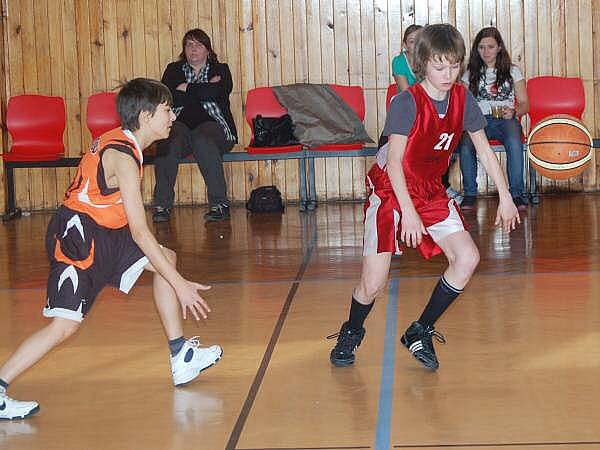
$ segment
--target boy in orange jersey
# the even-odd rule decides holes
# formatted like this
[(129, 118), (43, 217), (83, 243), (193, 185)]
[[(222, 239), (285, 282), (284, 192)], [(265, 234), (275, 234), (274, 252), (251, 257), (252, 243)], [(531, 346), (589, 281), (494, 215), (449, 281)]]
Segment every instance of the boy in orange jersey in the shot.
[(181, 315), (186, 318), (188, 311), (198, 320), (211, 310), (197, 291), (210, 288), (185, 279), (176, 271), (176, 253), (159, 245), (148, 227), (140, 189), (143, 164), (142, 150), (157, 140), (168, 137), (174, 118), (170, 90), (157, 81), (138, 78), (125, 84), (117, 96), (117, 109), (123, 126), (107, 132), (94, 141), (89, 152), (83, 156), (76, 175), (65, 196), (64, 202), (49, 224), (46, 239), (46, 246), (51, 266), (48, 282), (47, 303), (42, 313), (51, 319), (50, 323), (27, 338), (0, 369), (0, 419), (22, 419), (40, 411), (37, 402), (16, 401), (6, 395), (8, 384), (76, 331), (103, 287), (110, 284), (127, 293), (145, 269), (154, 272), (154, 298), (171, 349), (171, 367), (174, 385), (180, 386), (193, 380), (205, 369), (216, 363), (222, 355), (222, 349), (217, 345), (201, 347), (197, 338), (184, 339)]

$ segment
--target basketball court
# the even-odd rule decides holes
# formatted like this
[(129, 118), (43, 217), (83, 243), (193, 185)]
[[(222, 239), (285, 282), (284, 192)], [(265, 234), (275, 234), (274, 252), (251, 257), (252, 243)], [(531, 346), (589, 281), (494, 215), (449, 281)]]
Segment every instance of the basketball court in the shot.
[[(366, 323), (367, 332), (353, 367), (333, 368), (328, 354), (335, 341), (326, 339), (346, 319), (350, 293), (359, 276), (362, 239), (362, 203), (323, 204), (313, 213), (302, 213), (292, 204), (282, 216), (250, 216), (241, 207), (233, 208), (231, 222), (204, 225), (200, 208), (177, 208), (170, 223), (154, 226), (160, 242), (178, 251), (180, 271), (191, 279), (213, 285), (206, 297), (214, 312), (201, 324), (186, 321), (186, 336), (198, 335), (203, 343), (219, 343), (225, 351), (221, 361), (188, 386), (178, 389), (171, 385), (167, 345), (151, 296), (151, 277), (146, 274), (128, 297), (108, 288), (102, 293), (80, 331), (11, 385), (10, 395), (18, 399), (39, 401), (42, 411), (28, 420), (0, 423), (0, 449), (99, 449), (436, 449), (600, 449), (600, 303), (600, 231), (598, 195), (543, 196), (541, 204), (522, 214), (522, 225), (509, 236), (492, 226), (497, 199), (483, 197), (465, 217), (481, 253), (481, 263), (466, 291), (436, 324), (449, 342), (436, 346), (441, 366), (435, 374), (424, 369), (398, 342), (401, 332), (418, 316), (445, 265), (442, 256), (425, 263), (414, 249), (393, 260), (388, 288), (378, 299)], [(0, 226), (0, 316), (0, 360), (5, 360), (20, 341), (46, 322), (42, 315), (48, 266), (42, 242), (50, 212), (25, 217)]]

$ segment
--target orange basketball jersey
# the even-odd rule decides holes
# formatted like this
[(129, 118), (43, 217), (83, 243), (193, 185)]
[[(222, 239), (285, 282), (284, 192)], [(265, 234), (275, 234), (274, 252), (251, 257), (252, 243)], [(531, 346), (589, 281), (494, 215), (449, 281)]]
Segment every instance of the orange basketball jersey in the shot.
[(93, 141), (89, 151), (82, 158), (73, 182), (65, 194), (64, 205), (73, 210), (87, 214), (99, 225), (113, 229), (121, 228), (128, 224), (119, 188), (109, 188), (106, 184), (102, 162), (102, 157), (105, 150), (109, 148), (128, 154), (135, 160), (139, 167), (141, 177), (143, 173), (143, 155), (131, 131), (120, 128), (116, 128), (103, 134)]

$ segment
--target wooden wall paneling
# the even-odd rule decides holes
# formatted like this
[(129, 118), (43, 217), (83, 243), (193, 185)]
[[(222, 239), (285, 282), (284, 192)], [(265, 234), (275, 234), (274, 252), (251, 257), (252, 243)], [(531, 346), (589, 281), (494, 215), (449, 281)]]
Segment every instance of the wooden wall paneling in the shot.
[(308, 68), (308, 83), (321, 83), (322, 81), (321, 61), (320, 28), (320, 15), (319, 0), (305, 0), (306, 16), (306, 34), (307, 46)]
[[(238, 125), (239, 142), (244, 146), (249, 144), (251, 140), (251, 130), (244, 117), (246, 96), (248, 91), (255, 87), (254, 69), (255, 71), (254, 46), (255, 25), (253, 19), (252, 0), (240, 0), (239, 5), (240, 26), (239, 31), (240, 59), (240, 83), (242, 95), (242, 118)], [(246, 163), (232, 164), (231, 171), (233, 180), (229, 186), (232, 198), (237, 199), (243, 199), (247, 198), (245, 168)], [(235, 0), (227, 0), (235, 4), (239, 3)]]
[[(185, 9), (179, 6), (176, 0), (171, 0), (170, 18), (172, 31), (171, 36), (172, 51), (171, 52), (173, 61), (178, 60), (182, 50), (182, 41), (183, 37), (188, 30), (185, 21)], [(164, 71), (164, 68), (160, 69)]]
[[(363, 83), (363, 71), (362, 62), (361, 9), (359, 0), (347, 0), (348, 55), (349, 75), (349, 84), (363, 86), (364, 91), (365, 103), (366, 105), (366, 90)], [(348, 158), (351, 165), (350, 196), (353, 199), (362, 199), (364, 188), (362, 188), (365, 171), (365, 158)]]
[[(431, 24), (438, 23), (442, 23), (443, 18), (442, 17), (442, 3), (444, 3), (448, 0), (428, 0), (428, 16), (427, 23)], [(426, 3), (424, 2), (418, 2), (421, 3)]]
[[(413, 4), (414, 10), (414, 22), (417, 24), (424, 25), (429, 22), (429, 13), (428, 9), (429, 7), (428, 1), (424, 0), (415, 0)], [(384, 2), (382, 0), (382, 7)]]
[[(380, 97), (378, 100), (378, 116), (381, 115), (381, 119), (378, 118), (379, 132), (382, 128), (385, 121), (385, 93), (389, 84), (393, 81), (390, 55), (396, 55), (402, 49), (390, 49), (388, 43), (387, 37), (389, 33), (388, 21), (385, 12), (385, 4), (381, 1), (376, 1), (373, 15), (373, 20), (374, 32), (373, 36), (375, 56), (375, 73), (376, 85), (380, 93)], [(411, 2), (408, 8), (403, 14), (402, 21), (404, 26), (402, 32), (406, 28), (406, 24), (410, 23), (410, 19), (414, 17), (414, 10)], [(376, 141), (379, 136), (370, 136)]]
[(130, 18), (130, 28), (129, 37), (131, 45), (132, 74), (132, 78), (138, 77), (147, 76), (145, 52), (144, 50), (145, 46), (144, 13), (144, 0), (129, 0)]
[(482, 21), (483, 27), (493, 26), (497, 28), (497, 15), (496, 6), (497, 0), (483, 0)]
[[(360, 13), (361, 49), (362, 71), (362, 85), (365, 90), (365, 127), (368, 133), (373, 139), (377, 139), (378, 134), (385, 119), (385, 91), (388, 86), (378, 86), (376, 72), (372, 69), (376, 66), (375, 57), (375, 38), (374, 6), (373, 2), (361, 2)], [(396, 30), (396, 35), (400, 35), (400, 38), (396, 37), (396, 42), (401, 41), (401, 29), (402, 16), (400, 11), (400, 17), (393, 20), (391, 25)], [(364, 174), (370, 166), (369, 158), (364, 158), (362, 162)], [(390, 73), (387, 84), (391, 81), (391, 70)], [(362, 176), (362, 180), (357, 181), (364, 184), (364, 176)], [(359, 191), (355, 189), (355, 195)], [(361, 173), (358, 168), (357, 174)], [(357, 180), (355, 180), (355, 188), (356, 186)]]
[[(265, 10), (265, 0), (254, 0), (252, 4), (253, 41), (254, 55), (253, 59), (254, 69), (254, 81), (256, 87), (260, 87), (269, 86), (268, 54), (267, 39), (267, 28)], [(244, 163), (245, 174), (244, 179), (246, 196), (249, 195), (252, 190), (259, 185), (259, 179), (258, 177), (260, 161)]]
[(472, 40), (480, 30), (484, 27), (483, 12), (483, 2), (488, 0), (469, 0), (470, 20), (470, 36)]
[(552, 36), (553, 32), (552, 27), (552, 15), (551, 6), (552, 0), (538, 0), (537, 17), (538, 53), (538, 69), (535, 76), (552, 74), (552, 50), (553, 40)]
[[(114, 88), (120, 85), (120, 67), (121, 63), (120, 59), (124, 60), (128, 55), (119, 55), (119, 37), (120, 31), (117, 27), (117, 9), (116, 0), (102, 0), (103, 8), (103, 23), (102, 21), (104, 36), (104, 55), (106, 79), (107, 83), (105, 90)], [(128, 64), (123, 61), (125, 67)]]
[[(34, 2), (30, 0), (26, 0), (20, 3), (21, 15), (23, 54), (21, 55), (25, 60), (30, 62), (35, 61), (35, 64), (25, 64), (23, 68), (25, 93), (43, 94), (48, 95), (49, 91), (43, 92), (40, 91), (38, 83), (37, 70), (37, 54), (35, 42), (35, 19)], [(37, 202), (37, 199), (41, 193), (41, 187), (38, 185), (41, 177), (40, 169), (28, 169), (24, 170), (15, 171), (15, 179), (16, 185), (15, 194), (16, 200), (18, 205), (24, 204), (29, 205), (27, 209), (31, 209)]]
[(467, 53), (466, 60), (468, 57), (468, 55), (471, 44), (471, 31), (469, 23), (470, 17), (470, 13), (468, 5), (468, 0), (456, 0), (456, 11), (455, 15), (456, 19), (455, 25), (458, 30), (462, 35), (465, 42), (466, 52)]
[[(279, 0), (279, 10), (281, 69), (281, 76), (282, 84), (292, 84), (296, 82), (296, 77), (299, 69), (295, 63), (296, 59), (295, 52), (301, 53), (305, 52), (306, 36), (301, 34), (296, 35), (294, 24), (305, 20), (305, 10), (302, 8), (297, 8), (294, 1), (290, 0)], [(298, 161), (292, 160), (273, 161), (274, 177), (274, 184), (279, 187), (286, 200), (295, 200), (299, 198), (299, 192)], [(306, 56), (297, 59), (306, 61)], [(303, 6), (303, 2), (299, 2), (300, 6)]]
[(307, 8), (305, 0), (296, 0), (291, 2), (293, 8), (292, 12), (294, 20), (293, 19), (294, 49), (294, 56), (295, 76), (294, 81), (297, 83), (309, 83), (308, 56), (307, 19)]
[[(279, 9), (280, 5), (278, 0), (265, 0), (265, 18), (266, 32), (267, 54), (267, 77), (269, 86), (277, 86), (282, 84), (282, 55), (280, 31), (280, 24)], [(272, 185), (274, 182), (273, 176), (275, 172), (275, 162), (267, 160), (259, 162), (256, 182), (260, 185)]]
[(88, 14), (91, 42), (92, 42), (91, 49), (92, 92), (100, 92), (106, 90), (108, 85), (106, 78), (106, 70), (104, 47), (103, 9), (101, 0), (88, 0), (88, 10), (83, 12), (83, 14)]
[[(66, 128), (63, 137), (65, 145), (65, 153), (68, 154), (69, 150), (69, 117), (77, 111), (70, 111), (68, 99), (69, 90), (65, 88), (65, 63), (66, 59), (63, 50), (63, 33), (62, 24), (66, 22), (66, 18), (63, 18), (63, 12), (61, 7), (48, 7), (45, 12), (48, 19), (48, 34), (49, 38), (48, 42), (53, 44), (48, 46), (48, 57), (50, 74), (49, 78), (51, 87), (50, 90), (51, 95), (62, 96), (65, 100), (66, 112)], [(64, 192), (63, 183), (57, 183), (57, 169), (52, 168), (44, 171), (43, 178), (43, 184), (44, 195), (42, 209), (57, 208)]]
[(442, 0), (442, 21), (445, 23), (449, 23), (456, 26), (456, 0)]
[(510, 54), (511, 33), (510, 26), (510, 7), (509, 0), (496, 0), (496, 26), (502, 35), (506, 46)]
[[(321, 65), (322, 83), (335, 83), (336, 66), (337, 62), (335, 59), (334, 13), (332, 0), (320, 0), (320, 30), (321, 40), (320, 44), (321, 56)], [(320, 199), (339, 199), (339, 182), (338, 163), (337, 159), (331, 158), (315, 159), (316, 186), (317, 194)]]
[[(341, 77), (339, 84), (343, 84), (347, 77), (343, 75), (344, 67), (347, 67), (348, 47), (347, 33), (345, 31), (347, 26), (346, 17), (341, 15), (336, 17), (336, 12), (342, 10), (344, 6), (340, 0), (326, 1), (321, 0), (321, 24), (324, 34), (322, 35), (331, 40), (330, 46), (322, 48), (324, 82), (329, 83), (338, 83), (337, 76)], [(325, 161), (325, 172), (327, 176), (327, 197), (338, 201), (341, 197), (340, 188), (340, 164), (341, 158), (327, 158)], [(340, 38), (340, 42), (336, 45), (336, 38)], [(327, 28), (322, 27), (324, 23)], [(338, 27), (341, 31), (337, 31)]]
[[(593, 79), (594, 71), (594, 65), (592, 39), (593, 33), (592, 21), (593, 15), (591, 0), (579, 0), (579, 9), (578, 13), (579, 21), (579, 59), (580, 63), (578, 72), (584, 84), (587, 105), (582, 118), (589, 130), (593, 130), (596, 122), (594, 96), (594, 83)], [(595, 190), (596, 186), (596, 177), (594, 152), (592, 152), (592, 161), (589, 168), (582, 174), (583, 189), (587, 191)]]
[[(343, 85), (350, 85), (350, 71), (349, 48), (354, 45), (360, 45), (360, 40), (357, 42), (350, 42), (349, 37), (348, 10), (346, 0), (334, 0), (334, 25), (336, 81), (336, 84)], [(338, 190), (340, 199), (348, 200), (353, 198), (353, 185), (352, 162), (350, 158), (337, 158), (338, 170)]]
[[(183, 6), (185, 21), (186, 30), (194, 29), (195, 28), (199, 28), (199, 19), (198, 0), (184, 0), (177, 3)], [(210, 32), (210, 29), (203, 30)]]
[[(572, 1), (565, 1), (565, 17), (566, 37), (565, 41), (566, 51), (566, 60), (567, 76), (579, 76), (580, 72), (579, 44), (579, 28), (580, 22), (583, 18), (579, 17), (578, 2)], [(579, 190), (583, 190), (583, 184), (582, 175), (569, 180), (561, 181), (557, 181), (555, 185), (555, 190), (562, 191), (568, 191), (572, 189)]]
[(566, 47), (564, 44), (566, 39), (565, 34), (566, 29), (565, 24), (565, 0), (551, 0), (551, 25), (552, 47), (552, 74), (556, 76), (566, 76)]

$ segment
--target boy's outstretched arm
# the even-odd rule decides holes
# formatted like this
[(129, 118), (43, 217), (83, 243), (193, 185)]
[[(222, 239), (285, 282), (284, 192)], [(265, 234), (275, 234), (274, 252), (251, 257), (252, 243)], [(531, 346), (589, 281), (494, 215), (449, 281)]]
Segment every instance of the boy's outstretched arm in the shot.
[(428, 234), (415, 208), (409, 195), (402, 166), (402, 161), (406, 147), (407, 141), (407, 137), (403, 135), (391, 134), (389, 137), (387, 161), (386, 163), (388, 176), (390, 180), (401, 210), (401, 239), (408, 247), (416, 247), (421, 243), (423, 234)]
[(140, 190), (140, 182), (139, 169), (132, 157), (115, 150), (108, 149), (103, 156), (103, 162), (107, 173), (113, 173), (118, 184), (133, 239), (147, 257), (154, 268), (173, 288), (182, 306), (184, 320), (188, 308), (198, 321), (200, 316), (206, 318), (210, 308), (203, 298), (198, 294), (198, 290), (205, 290), (211, 287), (187, 280), (181, 276), (177, 270), (171, 265), (148, 226)]
[(505, 177), (496, 157), (491, 149), (483, 128), (475, 132), (469, 132), (470, 137), (475, 147), (477, 153), (477, 157), (484, 167), (487, 173), (493, 180), (498, 190), (500, 200), (496, 217), (495, 225), (501, 225), (504, 231), (509, 232), (515, 229), (516, 225), (520, 223), (520, 218), (516, 207), (511, 197)]

